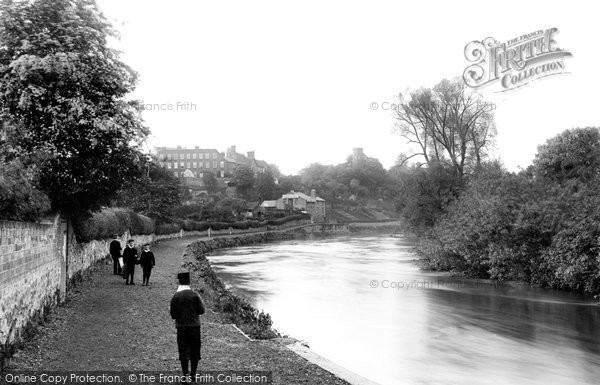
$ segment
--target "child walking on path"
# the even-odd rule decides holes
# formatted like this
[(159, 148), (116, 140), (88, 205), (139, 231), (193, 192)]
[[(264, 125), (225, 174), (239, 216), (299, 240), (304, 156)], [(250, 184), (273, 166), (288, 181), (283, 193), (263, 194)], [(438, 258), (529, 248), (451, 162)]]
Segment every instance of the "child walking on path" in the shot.
[(143, 281), (142, 285), (149, 286), (149, 280), (151, 273), (152, 269), (155, 265), (155, 258), (153, 252), (150, 251), (150, 245), (146, 243), (143, 247), (143, 251), (140, 258), (140, 264), (143, 270)]

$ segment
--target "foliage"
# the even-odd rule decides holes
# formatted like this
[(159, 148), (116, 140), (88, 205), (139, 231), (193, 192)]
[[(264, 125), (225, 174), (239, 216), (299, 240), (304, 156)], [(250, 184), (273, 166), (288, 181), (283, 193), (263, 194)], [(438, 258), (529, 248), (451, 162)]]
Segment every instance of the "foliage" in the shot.
[(36, 188), (36, 171), (33, 165), (27, 167), (19, 160), (16, 159), (9, 162), (2, 161), (2, 166), (0, 169), (0, 219), (5, 219), (25, 221), (34, 221), (48, 212), (50, 208), (50, 203), (47, 196)]
[(452, 201), (430, 229), (428, 239), (418, 247), (431, 268), (455, 271), (466, 275), (504, 280), (516, 280), (538, 285), (582, 292), (595, 295), (600, 294), (600, 195), (600, 153), (596, 150), (600, 145), (600, 135), (596, 135), (597, 130), (588, 128), (567, 131), (549, 140), (545, 146), (541, 146), (532, 167), (528, 171), (517, 174), (507, 172), (498, 163), (482, 164), (468, 180), (457, 199)]
[(395, 197), (396, 209), (415, 229), (420, 230), (433, 226), (454, 199), (458, 196), (462, 182), (448, 165), (434, 163), (429, 167), (410, 167), (403, 166), (402, 170), (397, 170), (396, 177), (397, 183)]
[(279, 197), (276, 191), (275, 181), (273, 176), (271, 175), (270, 171), (266, 171), (268, 172), (258, 174), (256, 177), (255, 183), (254, 185), (259, 202), (260, 201), (277, 199)]
[(120, 207), (127, 207), (134, 211), (162, 221), (170, 219), (172, 210), (181, 204), (181, 188), (179, 180), (173, 174), (162, 167), (152, 159), (146, 159), (142, 165), (140, 174), (125, 183), (119, 191), (115, 204)]
[(206, 188), (209, 194), (213, 194), (217, 192), (218, 190), (218, 181), (214, 173), (210, 171), (205, 171), (203, 174), (203, 181)]
[(79, 217), (74, 220), (74, 231), (79, 242), (88, 242), (92, 240), (105, 239), (109, 238), (114, 234), (122, 234), (129, 229), (131, 235), (146, 234), (152, 234), (155, 230), (155, 225), (154, 220), (148, 217), (134, 213), (130, 210), (119, 208), (108, 208), (97, 212), (88, 217)]
[(8, 155), (6, 161), (29, 158), (34, 154), (38, 157), (36, 186), (50, 198), (52, 209), (71, 214), (87, 212), (108, 204), (124, 181), (137, 174), (141, 158), (138, 147), (148, 133), (141, 121), (140, 102), (128, 101), (124, 97), (134, 89), (136, 77), (132, 70), (119, 60), (118, 52), (108, 47), (107, 38), (115, 34), (92, 0), (38, 0), (29, 2), (2, 1), (0, 12), (0, 118), (5, 124), (5, 135), (10, 139), (15, 151)]
[(485, 160), (489, 148), (495, 136), (494, 111), (494, 105), (486, 101), (477, 93), (467, 87), (462, 79), (448, 80), (444, 79), (432, 88), (422, 88), (412, 92), (406, 97), (400, 94), (398, 106), (394, 111), (397, 122), (397, 132), (417, 149), (413, 154), (404, 158), (403, 162), (413, 157), (420, 157), (429, 167), (434, 163), (447, 165), (460, 177), (471, 172)]
[(213, 210), (211, 214), (211, 219), (217, 221), (232, 221), (239, 217), (242, 213), (246, 211), (246, 201), (241, 199), (231, 198), (224, 198), (216, 203)]
[(248, 197), (251, 193), (254, 186), (255, 180), (254, 173), (249, 166), (243, 165), (237, 165), (235, 169), (234, 169), (232, 181), (236, 187), (239, 194), (243, 197)]
[(538, 151), (533, 163), (533, 172), (538, 176), (561, 182), (571, 179), (589, 180), (597, 176), (600, 168), (600, 129), (592, 127), (568, 130), (550, 139), (543, 145), (538, 147)]

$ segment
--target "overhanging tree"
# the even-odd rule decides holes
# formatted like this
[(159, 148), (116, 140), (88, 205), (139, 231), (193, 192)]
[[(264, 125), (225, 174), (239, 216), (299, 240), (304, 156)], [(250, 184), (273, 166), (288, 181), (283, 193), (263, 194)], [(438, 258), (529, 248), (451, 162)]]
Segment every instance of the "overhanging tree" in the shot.
[(469, 89), (461, 79), (442, 81), (432, 88), (423, 88), (413, 92), (407, 98), (400, 94), (400, 102), (394, 110), (398, 133), (417, 149), (414, 153), (404, 158), (404, 162), (413, 157), (420, 157), (430, 166), (435, 163), (448, 165), (461, 179), (464, 174), (476, 169), (486, 157), (495, 135), (494, 112), (495, 108), (493, 104), (483, 99), (481, 95)]
[(5, 135), (13, 145), (13, 151), (5, 156), (5, 162), (36, 155), (39, 188), (49, 196), (53, 209), (70, 215), (88, 212), (108, 204), (125, 181), (139, 174), (143, 163), (139, 147), (149, 133), (141, 121), (141, 102), (126, 100), (126, 95), (134, 89), (137, 75), (119, 59), (118, 52), (107, 45), (107, 38), (116, 35), (99, 10), (94, 0), (38, 0), (31, 2), (16, 2), (5, 0), (0, 6), (0, 118), (5, 124)]

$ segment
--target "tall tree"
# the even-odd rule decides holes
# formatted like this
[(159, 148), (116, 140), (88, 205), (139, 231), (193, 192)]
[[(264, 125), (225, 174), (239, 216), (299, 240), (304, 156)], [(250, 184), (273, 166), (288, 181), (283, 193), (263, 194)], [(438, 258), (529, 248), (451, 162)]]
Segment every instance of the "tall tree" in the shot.
[(239, 165), (234, 169), (233, 176), (232, 181), (233, 181), (239, 194), (244, 197), (249, 198), (252, 192), (254, 186), (255, 180), (254, 173), (249, 166), (243, 165)]
[(538, 151), (533, 162), (533, 170), (536, 175), (559, 181), (564, 181), (568, 179), (576, 179), (584, 181), (590, 180), (600, 175), (600, 129), (593, 127), (586, 127), (567, 130), (556, 136), (548, 140), (545, 144), (538, 147)]
[(486, 157), (495, 135), (494, 112), (495, 107), (492, 103), (485, 101), (481, 95), (467, 88), (463, 81), (459, 79), (451, 81), (445, 79), (432, 88), (423, 88), (413, 92), (407, 98), (400, 94), (400, 102), (394, 112), (397, 123), (397, 132), (416, 148), (415, 152), (404, 160), (414, 157), (422, 157), (427, 164), (440, 163), (448, 165), (453, 168), (456, 174), (460, 177), (476, 168)]
[(205, 186), (209, 194), (213, 194), (217, 192), (218, 190), (218, 181), (214, 173), (209, 171), (205, 171), (202, 178)]
[(255, 183), (255, 187), (257, 194), (259, 201), (265, 200), (276, 199), (277, 197), (275, 181), (269, 170), (267, 172), (257, 175)]
[(126, 95), (134, 89), (137, 75), (119, 59), (118, 52), (107, 45), (107, 37), (116, 35), (99, 10), (94, 0), (56, 0), (14, 1), (4, 0), (0, 6), (0, 120), (5, 123), (6, 133), (14, 145), (14, 151), (6, 156), (6, 161), (35, 154), (38, 158), (39, 186), (50, 198), (53, 209), (69, 214), (83, 213), (107, 205), (126, 180), (140, 174), (143, 162), (139, 147), (148, 133), (141, 120), (141, 102), (126, 100)]
[(116, 202), (118, 206), (129, 208), (137, 212), (157, 219), (164, 220), (170, 218), (174, 208), (181, 205), (182, 193), (180, 182), (175, 176), (152, 159), (147, 159), (145, 165), (145, 170), (141, 175), (126, 182), (123, 187), (119, 192)]

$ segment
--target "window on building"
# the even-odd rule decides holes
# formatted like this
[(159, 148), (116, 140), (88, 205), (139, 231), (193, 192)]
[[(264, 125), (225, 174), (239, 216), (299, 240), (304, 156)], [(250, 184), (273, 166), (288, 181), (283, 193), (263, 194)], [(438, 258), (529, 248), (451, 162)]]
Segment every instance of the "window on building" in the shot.
[(199, 159), (203, 159), (204, 158), (204, 154), (202, 153), (199, 154)]
[(187, 153), (186, 156), (187, 159), (191, 159), (191, 154), (189, 153)]
[(203, 168), (203, 162), (198, 162), (198, 166), (200, 169)]
[(170, 169), (172, 168), (172, 166), (170, 162), (168, 163), (167, 164), (167, 168)]
[(172, 159), (172, 154), (167, 154), (167, 159), (170, 160)]
[(217, 159), (217, 153), (215, 153), (217, 152), (213, 153), (213, 159)]
[(224, 161), (221, 161), (220, 164), (220, 168), (223, 169), (224, 167)]
[(178, 177), (178, 172), (174, 172), (174, 176), (177, 177)]
[(188, 169), (191, 168), (191, 162), (187, 162), (187, 166), (186, 166)]
[(217, 161), (213, 161), (213, 168), (215, 168), (215, 170), (218, 166), (218, 162)]
[(184, 162), (180, 162), (180, 168), (185, 168), (185, 163)]
[(208, 153), (205, 154), (205, 159), (210, 159), (210, 154)]
[(203, 174), (201, 171), (199, 174), (199, 178), (203, 178)]
[(193, 162), (193, 168), (197, 168), (197, 162)]
[(192, 157), (193, 159), (197, 159), (197, 154), (195, 153), (193, 153)]

